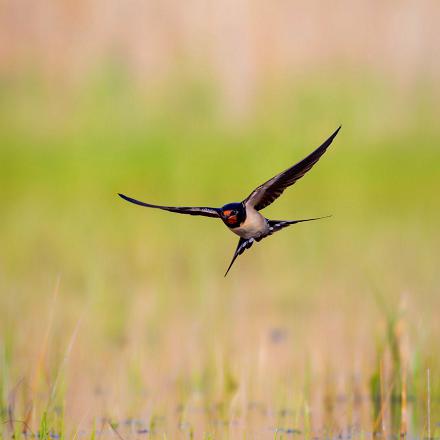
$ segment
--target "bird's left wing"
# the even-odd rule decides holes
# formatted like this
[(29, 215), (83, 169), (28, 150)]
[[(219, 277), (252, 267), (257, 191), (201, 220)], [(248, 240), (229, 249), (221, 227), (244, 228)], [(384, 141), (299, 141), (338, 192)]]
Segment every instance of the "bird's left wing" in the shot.
[(226, 276), (231, 268), (237, 257), (242, 254), (245, 250), (250, 248), (253, 244), (255, 240), (253, 239), (255, 238), (243, 239), (245, 238), (240, 238), (235, 252), (231, 262), (224, 276), (226, 277)]
[(216, 218), (220, 217), (219, 211), (217, 208), (203, 207), (179, 207), (167, 206), (155, 205), (143, 202), (140, 201), (122, 194), (119, 194), (120, 197), (129, 202), (142, 206), (151, 208), (155, 208), (172, 212), (183, 214), (203, 216)]
[(339, 131), (341, 127), (339, 127), (323, 144), (301, 161), (270, 179), (255, 189), (244, 201), (247, 204), (253, 207), (257, 210), (261, 210), (269, 205), (281, 195), (285, 189), (293, 184), (307, 173), (326, 151)]

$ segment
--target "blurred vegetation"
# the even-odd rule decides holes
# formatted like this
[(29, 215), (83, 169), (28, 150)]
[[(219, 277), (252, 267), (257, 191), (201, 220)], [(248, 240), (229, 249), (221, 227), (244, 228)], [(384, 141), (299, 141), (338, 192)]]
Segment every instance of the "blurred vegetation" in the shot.
[[(232, 430), (297, 429), (309, 433), (323, 424), (334, 433), (356, 424), (356, 403), (351, 417), (326, 403), (359, 393), (370, 402), (358, 412), (367, 432), (372, 430), (387, 398), (399, 401), (403, 384), (407, 379), (410, 427), (417, 435), (426, 427), (426, 367), (431, 369), (432, 426), (439, 422), (440, 366), (435, 347), (440, 335), (438, 281), (440, 154), (439, 101), (424, 82), (405, 89), (386, 76), (325, 70), (318, 74), (286, 79), (260, 91), (249, 114), (230, 118), (213, 83), (206, 78), (183, 75), (152, 90), (139, 90), (123, 70), (109, 67), (80, 86), (66, 88), (35, 75), (0, 80), (0, 367), (0, 405), (3, 419), (24, 420), (45, 439), (53, 431), (85, 429), (93, 435), (109, 428), (103, 419), (119, 422), (131, 417), (145, 420), (147, 430), (188, 433), (222, 434)], [(241, 256), (226, 280), (222, 278), (237, 241), (220, 222), (147, 210), (124, 203), (116, 195), (119, 191), (152, 203), (217, 206), (244, 198), (257, 185), (299, 159), (321, 143), (340, 123), (343, 127), (334, 144), (315, 169), (264, 212), (270, 218), (290, 219), (332, 214), (332, 219), (283, 231)], [(402, 379), (402, 362), (408, 367), (408, 378)], [(404, 335), (394, 332), (403, 319)]]

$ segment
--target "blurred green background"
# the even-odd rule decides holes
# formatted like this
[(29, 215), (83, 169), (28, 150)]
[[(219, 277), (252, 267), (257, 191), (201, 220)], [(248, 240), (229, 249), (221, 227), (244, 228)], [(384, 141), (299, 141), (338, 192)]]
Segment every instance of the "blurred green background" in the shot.
[[(433, 33), (438, 10), (435, 2), (390, 4), (340, 1), (335, 7), (318, 3), (210, 2), (111, 2), (65, 0), (55, 5), (48, 2), (5, 2), (0, 21), (0, 349), (0, 406), (5, 419), (14, 395), (16, 415), (35, 427), (46, 410), (57, 424), (93, 426), (91, 420), (138, 416), (152, 424), (155, 415), (170, 412), (163, 429), (173, 438), (176, 405), (188, 408), (180, 418), (197, 433), (218, 432), (215, 417), (241, 420), (240, 430), (250, 430), (245, 410), (254, 399), (272, 408), (311, 406), (312, 424), (303, 413), (294, 420), (264, 420), (264, 427), (297, 426), (317, 432), (329, 421), (322, 403), (331, 391), (349, 395), (355, 388), (350, 378), (359, 377), (363, 394), (373, 395), (378, 365), (388, 364), (389, 395), (401, 390), (402, 364), (408, 367), (414, 431), (426, 429), (425, 406), (426, 368), (432, 368), (432, 395), (440, 395), (438, 342), (440, 215), (439, 196), (440, 125), (438, 41)], [(244, 198), (256, 186), (309, 153), (341, 124), (343, 129), (316, 168), (263, 213), (270, 218), (291, 219), (333, 214), (331, 219), (286, 229), (240, 257), (226, 280), (223, 275), (237, 242), (219, 221), (142, 209), (119, 200), (118, 191), (157, 204), (217, 206)], [(224, 413), (202, 421), (190, 411), (201, 402), (208, 406), (222, 401)], [(332, 427), (349, 422), (333, 414)], [(376, 420), (368, 408), (365, 429)], [(387, 351), (395, 354), (387, 364)]]

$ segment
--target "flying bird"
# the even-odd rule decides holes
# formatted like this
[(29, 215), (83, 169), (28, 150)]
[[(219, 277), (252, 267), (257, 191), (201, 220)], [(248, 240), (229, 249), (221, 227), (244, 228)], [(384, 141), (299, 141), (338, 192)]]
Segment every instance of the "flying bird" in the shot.
[(284, 228), (297, 223), (321, 219), (327, 217), (321, 217), (296, 220), (269, 220), (259, 212), (275, 201), (284, 191), (288, 187), (292, 185), (309, 171), (317, 162), (325, 152), (340, 130), (341, 125), (323, 144), (302, 160), (289, 168), (276, 175), (252, 191), (250, 195), (240, 202), (229, 203), (220, 208), (206, 207), (181, 207), (154, 205), (140, 201), (122, 194), (118, 195), (129, 202), (142, 206), (160, 209), (182, 214), (202, 216), (221, 219), (229, 229), (240, 237), (239, 241), (231, 262), (224, 276), (228, 274), (237, 257), (256, 242)]

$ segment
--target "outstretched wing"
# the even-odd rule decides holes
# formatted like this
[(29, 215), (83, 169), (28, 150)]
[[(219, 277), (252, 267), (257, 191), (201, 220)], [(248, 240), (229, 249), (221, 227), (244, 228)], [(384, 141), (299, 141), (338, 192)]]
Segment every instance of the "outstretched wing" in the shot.
[(242, 254), (245, 250), (250, 248), (253, 244), (255, 240), (253, 239), (255, 238), (243, 239), (245, 238), (240, 238), (235, 252), (231, 262), (224, 276), (226, 277), (226, 276), (231, 268), (237, 257)]
[(326, 151), (339, 131), (341, 127), (339, 127), (322, 145), (305, 158), (296, 164), (272, 178), (255, 189), (244, 201), (247, 204), (253, 207), (257, 210), (261, 210), (269, 205), (281, 195), (286, 188), (292, 185), (306, 173), (307, 173)]
[(120, 197), (127, 201), (141, 206), (160, 209), (173, 212), (182, 214), (195, 215), (209, 217), (220, 217), (219, 211), (217, 208), (203, 207), (179, 207), (165, 206), (155, 205), (143, 202), (132, 198), (122, 194), (119, 194)]

